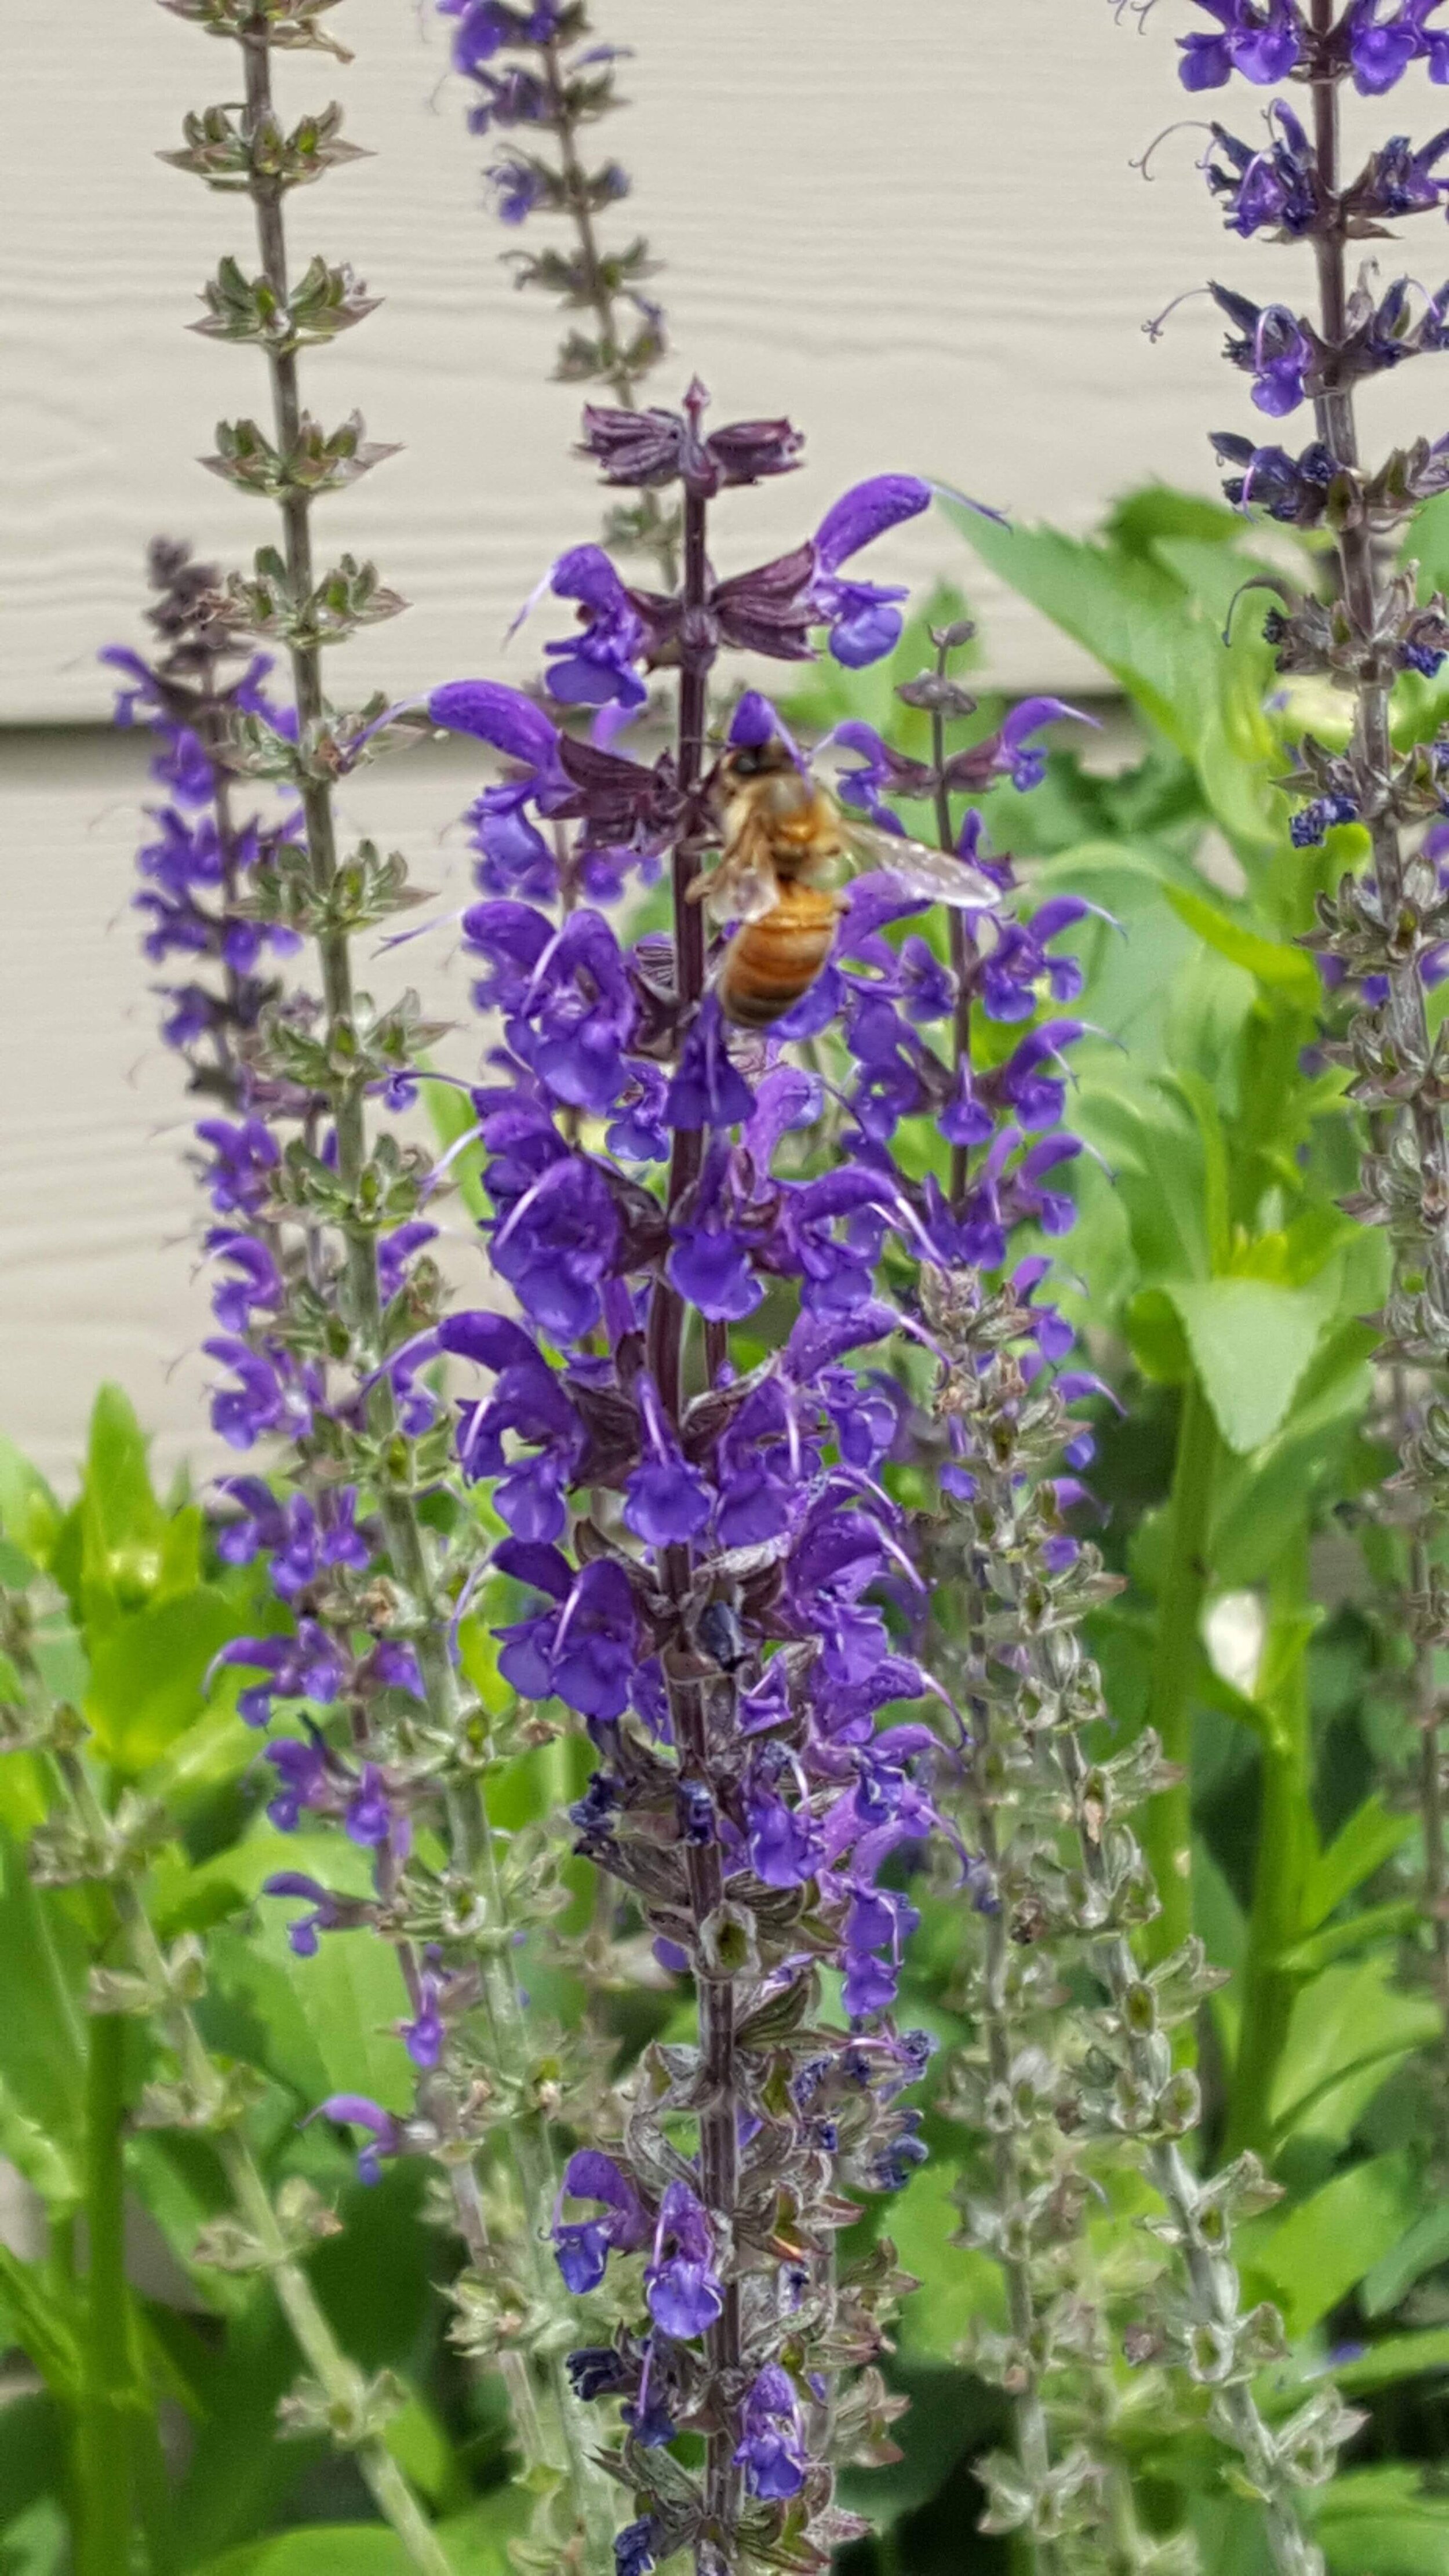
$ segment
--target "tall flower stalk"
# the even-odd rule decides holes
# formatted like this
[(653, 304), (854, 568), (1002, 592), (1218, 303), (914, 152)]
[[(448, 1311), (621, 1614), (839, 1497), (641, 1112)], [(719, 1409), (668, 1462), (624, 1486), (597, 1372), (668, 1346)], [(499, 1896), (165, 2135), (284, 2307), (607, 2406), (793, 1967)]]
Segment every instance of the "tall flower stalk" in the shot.
[[(518, 229), (537, 216), (562, 218), (574, 236), (571, 249), (519, 250), (508, 255), (517, 287), (549, 293), (575, 320), (560, 343), (555, 374), (565, 384), (599, 384), (619, 407), (637, 411), (642, 385), (666, 352), (664, 315), (651, 289), (658, 265), (642, 235), (617, 248), (601, 238), (601, 218), (630, 194), (629, 175), (614, 158), (590, 167), (584, 155), (587, 131), (621, 104), (614, 85), (621, 48), (598, 42), (579, 0), (537, 0), (537, 6), (513, 7), (500, 0), (436, 0), (441, 15), (452, 22), (452, 63), (475, 91), (467, 122), (472, 133), (500, 139), (502, 150), (485, 172), (500, 220)], [(664, 588), (673, 590), (679, 575), (680, 516), (647, 484), (609, 514), (607, 542), (652, 557)]]
[[(372, 307), (352, 271), (317, 260), (293, 277), (283, 215), (289, 191), (351, 155), (335, 107), (284, 131), (272, 103), (272, 53), (279, 47), (335, 51), (314, 0), (162, 0), (241, 49), (246, 103), (190, 117), (176, 164), (252, 200), (261, 263), (255, 275), (228, 258), (206, 290), (203, 333), (260, 348), (268, 362), (273, 422), (224, 424), (212, 464), (230, 481), (277, 503), (281, 537), (208, 608), (215, 627), (282, 648), (293, 705), (231, 704), (225, 725), (202, 741), (217, 798), (232, 774), (277, 782), (295, 799), (299, 821), (278, 839), (232, 912), (311, 942), (321, 997), (287, 990), (258, 1009), (233, 1073), (242, 1119), (203, 1128), (212, 1205), (227, 1221), (207, 1242), (231, 1273), (217, 1293), (225, 1332), (207, 1347), (233, 1374), (212, 1407), (217, 1428), (241, 1451), (278, 1430), (291, 1440), (284, 1497), (253, 1475), (230, 1482), (240, 1513), (220, 1541), (233, 1560), (264, 1553), (293, 1630), (235, 1642), (223, 1658), (255, 1675), (238, 1703), (249, 1722), (267, 1725), (277, 1700), (304, 1702), (304, 1734), (270, 1742), (278, 1826), (329, 1816), (374, 1857), (373, 1898), (344, 1900), (306, 1875), (279, 1873), (267, 1892), (305, 1903), (291, 1941), (306, 1956), (326, 1930), (372, 1923), (394, 1944), (408, 2005), (399, 2028), (417, 2079), (412, 2113), (342, 2094), (319, 2107), (365, 2132), (364, 2179), (385, 2149), (437, 2157), (470, 2263), (458, 2289), (467, 2349), (501, 2361), (519, 2443), (538, 2486), (561, 2497), (558, 2543), (581, 2531), (589, 2556), (607, 2549), (608, 2508), (551, 2326), (559, 2291), (534, 2221), (554, 2189), (547, 2120), (557, 2094), (546, 2037), (528, 2029), (518, 1977), (515, 1940), (554, 1903), (554, 1885), (523, 1849), (501, 1849), (487, 1810), (483, 1778), (502, 1750), (459, 1673), (452, 1633), (480, 1547), (472, 1514), (448, 1503), (450, 1437), (433, 1399), (415, 1386), (399, 1404), (386, 1358), (442, 1312), (423, 1205), (437, 1182), (422, 1155), (370, 1120), (370, 1101), (403, 1102), (426, 1028), (412, 995), (381, 1009), (353, 984), (353, 940), (415, 899), (400, 860), (338, 847), (334, 784), (391, 731), (381, 706), (335, 716), (322, 689), (322, 650), (401, 605), (366, 564), (320, 568), (313, 550), (312, 503), (380, 460), (356, 419), (326, 433), (303, 408), (297, 353), (357, 324)], [(480, 2176), (498, 2157), (513, 2170), (517, 2223), (507, 2244), (491, 2236)], [(443, 1834), (442, 1865), (423, 1859), (419, 1826)], [(151, 689), (165, 721), (176, 717), (166, 675)]]
[[(701, 864), (720, 827), (706, 761), (707, 687), (723, 646), (803, 659), (823, 626), (840, 649), (890, 650), (900, 595), (839, 574), (857, 548), (928, 505), (927, 487), (899, 476), (856, 487), (788, 557), (721, 579), (710, 565), (706, 514), (715, 492), (792, 469), (801, 440), (783, 420), (709, 427), (697, 384), (678, 415), (590, 410), (584, 439), (611, 484), (681, 490), (683, 578), (672, 597), (631, 591), (598, 547), (560, 557), (551, 586), (585, 605), (583, 631), (545, 655), (556, 698), (631, 708), (642, 700), (641, 667), (679, 670), (675, 742), (651, 767), (565, 735), (531, 700), (485, 680), (433, 692), (433, 720), (491, 743), (514, 767), (485, 797), (484, 900), (464, 917), (465, 942), (487, 966), (478, 999), (503, 1017), (496, 1082), (475, 1095), (487, 1162), (490, 1256), (524, 1315), (451, 1318), (446, 1345), (493, 1374), (493, 1392), (465, 1411), (460, 1451), (476, 1474), (510, 1466), (495, 1498), (510, 1532), (494, 1561), (540, 1602), (502, 1631), (502, 1671), (528, 1699), (560, 1698), (586, 1721), (599, 1765), (573, 1816), (580, 1849), (641, 1907), (662, 1969), (694, 1980), (697, 2039), (648, 2049), (631, 2083), (620, 2146), (583, 2145), (567, 2163), (553, 2231), (563, 2278), (615, 2332), (570, 2356), (581, 2394), (622, 2401), (623, 2440), (608, 2456), (638, 2508), (616, 2545), (623, 2576), (685, 2547), (709, 2570), (785, 2545), (814, 2566), (859, 2526), (832, 2505), (832, 2460), (878, 2453), (892, 2408), (870, 2363), (896, 2281), (888, 2259), (836, 2276), (831, 2238), (853, 2212), (844, 2187), (892, 2188), (916, 2161), (915, 2116), (898, 2107), (928, 2048), (888, 2020), (910, 1908), (876, 1880), (890, 1851), (934, 1828), (926, 1725), (874, 1726), (875, 1712), (926, 1688), (863, 1596), (900, 1558), (900, 1515), (873, 1473), (895, 1422), (844, 1361), (889, 1334), (897, 1319), (872, 1293), (872, 1259), (899, 1185), (862, 1167), (791, 1179), (822, 1106), (818, 1085), (756, 1041), (733, 1039), (708, 978)], [(575, 903), (560, 922), (501, 886), (552, 894), (539, 820), (574, 825), (568, 879), (605, 897), (629, 868), (670, 860), (673, 935), (624, 950), (602, 910)], [(784, 757), (773, 711), (752, 696), (735, 712), (732, 755), (744, 770)], [(733, 1334), (761, 1307), (771, 1281), (799, 1313), (777, 1319), (747, 1363)], [(842, 1970), (847, 2027), (820, 2018), (822, 1965)], [(832, 1017), (840, 986), (832, 979), (800, 1006)], [(673, 2449), (686, 2432), (704, 2440), (697, 2474)], [(661, 1197), (643, 1183), (653, 1164), (668, 1166)]]
[(1372, 466), (1360, 453), (1356, 386), (1413, 355), (1449, 347), (1449, 285), (1432, 296), (1402, 276), (1379, 292), (1368, 269), (1350, 277), (1350, 244), (1390, 238), (1389, 226), (1445, 202), (1442, 135), (1421, 149), (1395, 134), (1349, 176), (1341, 159), (1340, 101), (1346, 82), (1364, 97), (1384, 96), (1417, 61), (1441, 84), (1449, 75), (1449, 33), (1429, 27), (1440, 0), (1406, 0), (1398, 7), (1277, 0), (1265, 11), (1236, 0), (1214, 33), (1183, 40), (1183, 80), (1194, 91), (1220, 86), (1235, 72), (1260, 86), (1291, 80), (1307, 95), (1306, 123), (1281, 98), (1270, 105), (1268, 144), (1255, 150), (1216, 124), (1207, 173), (1231, 231), (1310, 244), (1317, 292), (1311, 313), (1214, 291), (1232, 323), (1227, 356), (1251, 375), (1253, 401), (1275, 419), (1311, 402), (1317, 438), (1299, 457), (1235, 434), (1213, 440), (1221, 460), (1234, 468), (1228, 496), (1290, 525), (1324, 528), (1332, 537), (1337, 587), (1331, 603), (1289, 594), (1267, 623), (1281, 672), (1327, 678), (1351, 700), (1352, 738), (1341, 752), (1305, 735), (1291, 789), (1302, 801), (1291, 825), (1295, 845), (1311, 850), (1337, 825), (1358, 825), (1367, 836), (1370, 870), (1318, 895), (1315, 946), (1358, 1005), (1348, 1033), (1328, 1050), (1351, 1071), (1350, 1094), (1370, 1115), (1370, 1137), (1354, 1214), (1389, 1231), (1393, 1269), (1384, 1336), (1401, 1395), (1401, 1466), (1389, 1492), (1408, 1550), (1404, 1611), (1410, 1636), (1428, 1917), (1436, 1994), (1449, 2022), (1449, 1868), (1445, 1840), (1445, 1751), (1433, 1656), (1447, 1635), (1440, 1556), (1449, 1432), (1442, 1377), (1449, 1354), (1449, 1139), (1445, 1138), (1442, 1051), (1430, 1025), (1425, 995), (1438, 976), (1449, 907), (1435, 833), (1416, 845), (1416, 827), (1444, 812), (1444, 745), (1435, 739), (1400, 755), (1392, 737), (1393, 690), (1404, 673), (1433, 677), (1449, 649), (1449, 612), (1442, 597), (1417, 598), (1412, 567), (1392, 570), (1382, 541), (1405, 530), (1423, 500), (1449, 487), (1449, 440), (1419, 440)]

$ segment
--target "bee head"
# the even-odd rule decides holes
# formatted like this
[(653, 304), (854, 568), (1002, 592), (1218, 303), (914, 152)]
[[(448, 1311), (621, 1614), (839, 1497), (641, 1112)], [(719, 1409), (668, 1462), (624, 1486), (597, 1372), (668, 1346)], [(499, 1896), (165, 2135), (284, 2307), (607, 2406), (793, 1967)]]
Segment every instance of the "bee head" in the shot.
[(781, 774), (794, 768), (795, 763), (787, 746), (779, 736), (772, 736), (759, 744), (738, 744), (726, 753), (720, 765), (723, 773), (732, 783)]

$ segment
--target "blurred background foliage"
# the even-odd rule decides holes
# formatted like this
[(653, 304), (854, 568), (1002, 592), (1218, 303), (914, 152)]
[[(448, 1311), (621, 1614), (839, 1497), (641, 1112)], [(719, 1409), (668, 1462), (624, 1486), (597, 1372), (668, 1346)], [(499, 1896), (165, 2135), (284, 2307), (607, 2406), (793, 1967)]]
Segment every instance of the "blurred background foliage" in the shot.
[[(960, 517), (969, 545), (1101, 665), (1100, 734), (1072, 732), (1030, 797), (1000, 786), (986, 801), (988, 831), (1038, 894), (1071, 889), (1101, 909), (1079, 933), (1090, 1035), (1073, 1053), (1079, 1223), (1059, 1251), (1062, 1299), (1113, 1399), (1097, 1408), (1099, 1541), (1123, 1588), (1092, 1623), (1120, 1742), (1150, 1721), (1182, 1767), (1182, 1787), (1147, 1810), (1145, 1839), (1167, 1896), (1161, 1948), (1192, 1923), (1226, 1977), (1200, 2037), (1208, 2154), (1257, 2148), (1285, 2196), (1239, 2233), (1246, 2296), (1282, 2307), (1294, 2352), (1262, 2399), (1285, 2412), (1326, 2364), (1368, 2421), (1315, 2517), (1333, 2576), (1444, 2576), (1449, 2552), (1449, 2246), (1443, 2033), (1425, 1978), (1398, 1538), (1381, 1502), (1395, 1389), (1372, 1369), (1384, 1247), (1341, 1212), (1358, 1164), (1342, 1074), (1320, 1052), (1334, 1006), (1307, 947), (1315, 894), (1363, 854), (1355, 827), (1308, 853), (1290, 848), (1281, 778), (1294, 728), (1343, 736), (1347, 702), (1277, 695), (1253, 582), (1299, 543), (1164, 487), (1128, 497), (1090, 542)], [(197, 2012), (212, 2052), (252, 2074), (251, 2137), (275, 2193), (290, 2176), (311, 2184), (344, 2222), (310, 2261), (315, 2288), (349, 2352), (405, 2392), (387, 2438), (441, 2523), (460, 2576), (501, 2576), (519, 2523), (498, 2380), (466, 2368), (447, 2341), (449, 2239), (428, 2225), (421, 2166), (404, 2161), (366, 2191), (342, 2139), (306, 2114), (333, 2091), (408, 2103), (394, 1955), (361, 1931), (298, 1959), (261, 1882), (276, 1869), (367, 1872), (343, 1839), (280, 1835), (219, 1648), (278, 1615), (253, 1571), (218, 1565), (196, 1500), (152, 1490), (142, 1432), (117, 1391), (102, 1391), (75, 1500), (60, 1502), (13, 1451), (0, 1454), (0, 1581), (51, 1602), (36, 1643), (50, 1689), (82, 1712), (102, 1804), (139, 1792), (160, 1811), (147, 1903), (163, 1938), (204, 1937), (210, 1984)], [(96, 1889), (33, 1885), (22, 1855), (50, 1797), (38, 1756), (0, 1761), (0, 2345), (0, 2568), (40, 2576), (67, 2565), (70, 2479), (98, 2387), (141, 2428), (144, 2563), (162, 2576), (393, 2576), (403, 2563), (346, 2457), (275, 2428), (296, 2361), (266, 2273), (225, 2276), (194, 2262), (197, 2230), (226, 2206), (209, 2139), (146, 2123), (153, 2048), (145, 2020), (86, 2011), (88, 1975), (111, 1957), (115, 1928)], [(978, 2537), (973, 2457), (1001, 2438), (997, 2399), (954, 2359), (969, 2325), (1002, 2297), (989, 2260), (954, 2243), (963, 2137), (933, 2104), (930, 2163), (861, 2226), (889, 2234), (922, 2286), (906, 2304), (889, 2375), (910, 2400), (896, 2466), (852, 2476), (848, 2500), (882, 2527), (848, 2554), (852, 2576), (1009, 2570), (1012, 2543)], [(1223, 2488), (1203, 2422), (1123, 2407), (1115, 2425), (1148, 2531), (1194, 2530), (1211, 2576), (1260, 2576), (1257, 2514)], [(854, 715), (924, 752), (891, 689), (927, 659), (923, 618), (875, 671), (814, 667), (787, 710), (810, 733)], [(960, 1905), (926, 1893), (901, 2018), (959, 2040)], [(504, 1828), (552, 1814), (587, 1771), (587, 1750), (559, 1737), (501, 1760), (489, 1801)], [(1117, 2201), (1093, 2221), (1090, 2256), (1107, 2288), (1130, 2281), (1144, 2210)], [(607, 1999), (621, 2062), (663, 2023), (669, 1999), (647, 1984)], [(470, 1669), (508, 1735), (489, 1631), (500, 1605), (479, 1598), (464, 1634)], [(1406, 741), (1449, 719), (1449, 689), (1409, 680), (1399, 718)], [(1417, 522), (1426, 593), (1449, 576), (1449, 503)], [(113, 2259), (125, 2330), (98, 2352), (92, 2262)], [(582, 1990), (542, 1957), (525, 1974), (546, 2008), (577, 2015)], [(124, 2273), (98, 2233), (125, 2193)], [(588, 1922), (587, 1867), (573, 1863), (570, 1930)]]

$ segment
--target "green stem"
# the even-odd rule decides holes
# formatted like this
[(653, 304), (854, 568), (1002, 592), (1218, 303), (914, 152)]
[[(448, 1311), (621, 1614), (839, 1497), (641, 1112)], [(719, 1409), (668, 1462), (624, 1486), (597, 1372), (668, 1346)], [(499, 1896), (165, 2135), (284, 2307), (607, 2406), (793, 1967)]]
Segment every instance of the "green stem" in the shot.
[(78, 2576), (123, 2576), (129, 2566), (133, 2519), (133, 2433), (138, 2422), (131, 2403), (128, 2296), (125, 2273), (123, 2128), (124, 2024), (115, 2014), (91, 2018), (86, 2080), (86, 2215), (88, 2238), (82, 2392), (77, 2448), (79, 2515), (76, 2561)]
[(1208, 1570), (1206, 1555), (1219, 1437), (1205, 1393), (1194, 1376), (1183, 1393), (1168, 1517), (1167, 1564), (1161, 1590), (1147, 1716), (1167, 1758), (1183, 1775), (1148, 1805), (1141, 1837), (1160, 1898), (1160, 1911), (1144, 1937), (1149, 1959), (1159, 1961), (1178, 1949), (1191, 1932), (1191, 1691)]
[[(1271, 2096), (1299, 1980), (1277, 1964), (1301, 1932), (1304, 1881), (1312, 1857), (1311, 1740), (1304, 1615), (1309, 1599), (1308, 1531), (1303, 1523), (1276, 1564), (1270, 1585), (1270, 1624), (1265, 1653), (1270, 1669), (1281, 1672), (1265, 1710), (1260, 1823), (1247, 1945), (1241, 1980), (1242, 2026), (1228, 2121), (1226, 2152), (1230, 2158), (1249, 2147), (1266, 2154), (1269, 2142)], [(1281, 1664), (1273, 1649), (1281, 1638), (1288, 1649)]]

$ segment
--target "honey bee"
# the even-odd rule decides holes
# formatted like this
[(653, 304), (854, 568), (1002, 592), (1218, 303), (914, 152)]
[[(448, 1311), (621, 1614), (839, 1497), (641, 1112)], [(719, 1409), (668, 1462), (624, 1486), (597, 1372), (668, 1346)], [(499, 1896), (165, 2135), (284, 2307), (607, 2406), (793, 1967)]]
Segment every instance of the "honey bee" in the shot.
[(718, 990), (724, 1016), (739, 1026), (758, 1029), (773, 1025), (806, 994), (828, 962), (844, 900), (829, 879), (844, 864), (888, 871), (910, 892), (961, 910), (980, 910), (998, 900), (999, 890), (971, 864), (940, 850), (875, 828), (844, 814), (832, 792), (801, 769), (786, 743), (776, 735), (758, 746), (738, 746), (726, 752), (715, 767), (711, 794), (722, 837), (722, 857), (710, 875), (690, 886), (691, 899), (704, 901), (715, 919), (738, 924), (719, 969)]

